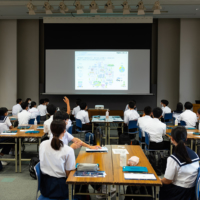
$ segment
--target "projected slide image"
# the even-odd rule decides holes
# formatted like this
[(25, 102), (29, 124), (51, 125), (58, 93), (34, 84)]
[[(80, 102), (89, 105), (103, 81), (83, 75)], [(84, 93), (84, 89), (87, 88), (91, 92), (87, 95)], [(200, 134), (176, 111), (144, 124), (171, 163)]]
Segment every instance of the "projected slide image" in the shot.
[(76, 51), (75, 54), (75, 89), (78, 90), (128, 90), (128, 51)]

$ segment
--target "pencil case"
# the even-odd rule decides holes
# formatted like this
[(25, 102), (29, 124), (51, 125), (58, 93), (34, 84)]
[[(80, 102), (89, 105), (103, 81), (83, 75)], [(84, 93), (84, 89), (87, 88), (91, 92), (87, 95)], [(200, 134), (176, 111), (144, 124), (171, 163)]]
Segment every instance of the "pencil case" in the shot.
[(188, 127), (185, 129), (192, 130), (197, 129), (192, 127)]
[(29, 126), (18, 126), (17, 130), (18, 129), (29, 129), (31, 127)]
[(78, 163), (77, 167), (77, 171), (98, 171), (99, 169), (99, 164), (87, 163)]
[(27, 131), (24, 133), (39, 133), (39, 131)]
[(193, 135), (200, 135), (200, 133), (198, 132), (193, 132)]
[(123, 168), (123, 172), (138, 172), (143, 173), (144, 172), (148, 172), (148, 171), (147, 167), (135, 166), (124, 166)]

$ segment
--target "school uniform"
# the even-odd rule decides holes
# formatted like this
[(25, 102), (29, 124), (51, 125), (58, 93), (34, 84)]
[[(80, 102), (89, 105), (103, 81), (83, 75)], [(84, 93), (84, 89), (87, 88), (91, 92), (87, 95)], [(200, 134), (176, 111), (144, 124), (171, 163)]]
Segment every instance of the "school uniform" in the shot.
[(34, 107), (33, 107), (27, 111), (30, 113), (31, 113), (31, 119), (37, 118), (37, 116), (40, 116), (40, 113), (38, 109)]
[(19, 126), (24, 125), (30, 124), (29, 123), (30, 118), (31, 120), (31, 112), (30, 114), (27, 110), (23, 110), (22, 112), (18, 114), (18, 119), (19, 125), (18, 123)]
[(142, 130), (142, 136), (145, 137), (145, 134), (143, 130), (146, 124), (150, 122), (153, 118), (151, 116), (147, 115), (144, 116), (139, 118), (138, 119), (138, 123), (137, 124)]
[(133, 110), (135, 109), (131, 110), (130, 109), (124, 112), (124, 124), (125, 122), (128, 126), (129, 122), (129, 121), (136, 120), (140, 117), (140, 116), (137, 111)]
[(163, 113), (162, 111), (162, 115), (164, 118), (165, 114), (170, 113), (171, 113), (171, 109), (167, 106), (164, 107), (163, 105), (162, 109)]
[(167, 160), (167, 166), (164, 177), (169, 180), (172, 180), (172, 184), (167, 185), (163, 184), (163, 187), (160, 188), (160, 200), (169, 200), (167, 199), (174, 200), (191, 200), (195, 199), (195, 184), (198, 173), (199, 163), (199, 156), (193, 151), (190, 148), (186, 147), (189, 156), (192, 162), (193, 163), (186, 164), (180, 156), (175, 153), (172, 154)]
[(90, 123), (88, 112), (84, 110), (81, 110), (77, 113), (76, 118), (81, 120), (82, 124), (82, 130), (86, 130), (91, 131), (92, 130), (92, 126), (87, 124)]
[[(63, 138), (62, 139), (63, 143), (68, 146), (69, 142), (71, 142), (72, 141), (74, 137), (69, 133), (66, 131), (64, 134)], [(51, 141), (53, 139), (53, 135), (51, 132), (50, 139)]]
[(40, 104), (37, 108), (40, 113), (40, 121), (43, 122), (46, 120), (46, 113), (47, 115), (46, 105)]
[(20, 104), (17, 104), (13, 106), (12, 110), (12, 114), (13, 116), (16, 115), (23, 110)]
[(75, 107), (74, 107), (72, 111), (72, 115), (74, 115), (75, 119), (77, 114), (80, 110), (80, 106), (79, 105)]
[(192, 111), (190, 110), (186, 110), (182, 113), (181, 113), (179, 118), (181, 121), (185, 121), (186, 122), (186, 126), (190, 127), (194, 127), (196, 126), (197, 118), (196, 114)]

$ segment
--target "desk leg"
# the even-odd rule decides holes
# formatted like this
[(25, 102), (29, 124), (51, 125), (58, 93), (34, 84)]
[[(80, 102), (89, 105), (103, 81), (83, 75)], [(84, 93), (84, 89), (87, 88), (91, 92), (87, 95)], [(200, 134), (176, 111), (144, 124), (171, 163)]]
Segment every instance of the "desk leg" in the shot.
[(116, 200), (119, 200), (120, 198), (120, 185), (116, 185)]
[(108, 123), (108, 145), (110, 145), (110, 123)]
[(92, 133), (94, 133), (94, 123), (92, 123)]
[(21, 172), (21, 138), (19, 138), (19, 172)]
[(68, 184), (69, 196), (69, 200), (72, 200), (72, 184)]
[(122, 126), (122, 135), (124, 130), (123, 126), (124, 128), (124, 124), (123, 122), (121, 128)]
[(191, 139), (191, 148), (193, 151), (193, 139)]
[(197, 148), (198, 140), (195, 140), (195, 151), (197, 154)]
[(155, 187), (156, 191), (155, 200), (159, 200), (159, 188), (160, 190), (159, 186), (157, 186)]
[(108, 196), (108, 200), (111, 200), (111, 185), (107, 185)]
[(107, 142), (107, 123), (105, 123), (105, 145), (109, 144)]
[(17, 138), (15, 138), (15, 172), (18, 172), (17, 167), (17, 161), (18, 163), (17, 156), (18, 152), (17, 151)]

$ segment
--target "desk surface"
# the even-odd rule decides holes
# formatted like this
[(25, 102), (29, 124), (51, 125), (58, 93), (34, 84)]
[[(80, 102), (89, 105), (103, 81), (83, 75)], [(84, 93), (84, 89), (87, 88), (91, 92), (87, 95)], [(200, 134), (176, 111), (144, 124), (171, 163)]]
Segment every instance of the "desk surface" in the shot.
[[(139, 157), (140, 159), (138, 166), (143, 166), (148, 168), (148, 173), (152, 173), (156, 176), (157, 180), (125, 180), (124, 177), (124, 172), (122, 171), (122, 167), (120, 167), (120, 155), (118, 154), (112, 154), (113, 165), (114, 183), (116, 185), (136, 185), (157, 186), (161, 186), (162, 184), (159, 178), (152, 167), (147, 158), (142, 150), (140, 146), (136, 145), (124, 145), (124, 146), (127, 150), (130, 153), (128, 154), (127, 155), (127, 162), (130, 157), (135, 156)], [(121, 149), (123, 148), (119, 148), (118, 145), (112, 145), (112, 149)]]
[(99, 165), (100, 170), (98, 171), (105, 171), (105, 172), (107, 175), (106, 176), (102, 178), (98, 178), (76, 177), (73, 176), (75, 172), (75, 170), (71, 171), (69, 176), (67, 180), (67, 183), (88, 184), (101, 184), (99, 185), (105, 184), (110, 185), (108, 184), (113, 184), (112, 158), (112, 151), (111, 146), (107, 146), (108, 150), (108, 152), (102, 153), (88, 153), (84, 150), (86, 149), (82, 147), (80, 152), (76, 160), (76, 163), (98, 163)]

